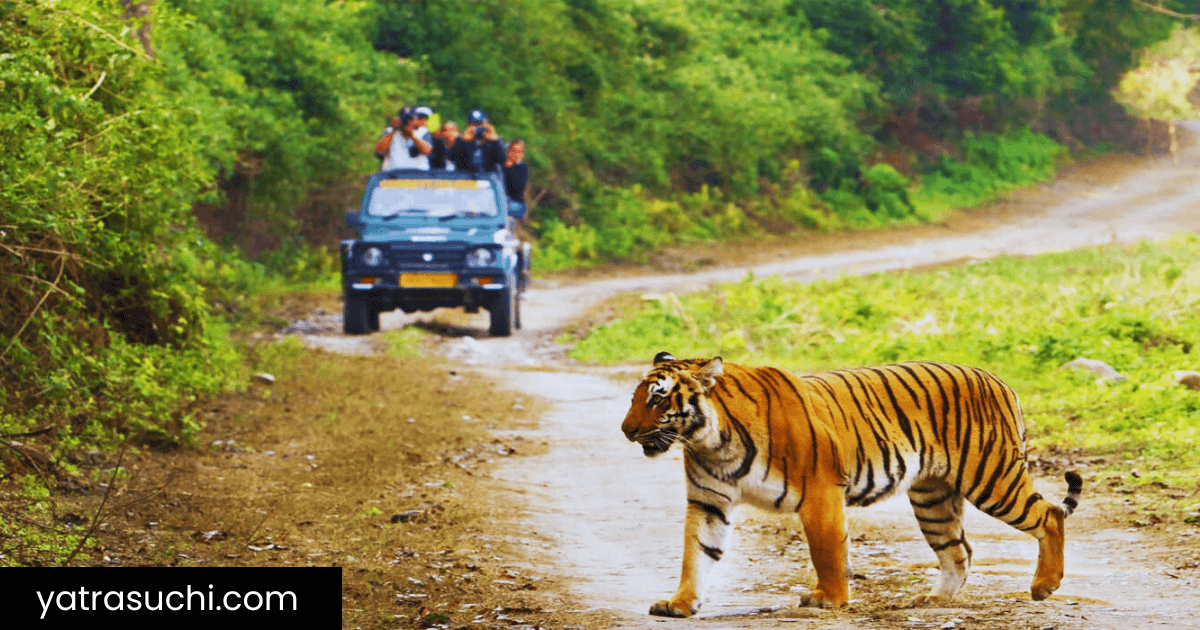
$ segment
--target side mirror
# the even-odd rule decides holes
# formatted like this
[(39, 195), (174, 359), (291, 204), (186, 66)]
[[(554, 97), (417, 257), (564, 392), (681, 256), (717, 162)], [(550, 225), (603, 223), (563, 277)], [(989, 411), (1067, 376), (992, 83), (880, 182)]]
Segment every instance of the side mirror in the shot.
[(522, 219), (526, 216), (528, 209), (525, 203), (509, 199), (508, 204), (508, 215), (515, 219)]
[(347, 226), (351, 229), (360, 232), (365, 224), (361, 219), (359, 211), (355, 210), (351, 211), (347, 211), (345, 217)]

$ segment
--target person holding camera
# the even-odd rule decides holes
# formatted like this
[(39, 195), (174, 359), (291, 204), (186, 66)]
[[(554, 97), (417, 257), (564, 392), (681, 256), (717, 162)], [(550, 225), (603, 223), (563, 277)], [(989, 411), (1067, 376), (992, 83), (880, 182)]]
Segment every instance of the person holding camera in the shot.
[(471, 172), (496, 172), (505, 160), (505, 151), (503, 143), (483, 111), (476, 109), (469, 113), (466, 128), (459, 140), (450, 151), (450, 157), (457, 170)]
[(412, 111), (400, 110), (400, 126), (380, 139), (375, 148), (376, 155), (384, 154), (381, 170), (407, 169), (430, 170), (429, 155), (432, 151), (432, 136), (424, 124)]
[(382, 169), (382, 165), (386, 158), (392, 139), (391, 134), (400, 128), (402, 119), (411, 114), (414, 106), (402, 106), (399, 110), (396, 116), (391, 119), (383, 130), (380, 137), (375, 146), (375, 157), (380, 160)]
[(400, 125), (401, 117), (397, 116), (392, 118), (388, 125), (384, 129), (379, 140), (377, 142), (375, 150), (375, 157), (380, 160), (381, 166), (387, 155), (387, 150), (390, 146), (390, 136)]

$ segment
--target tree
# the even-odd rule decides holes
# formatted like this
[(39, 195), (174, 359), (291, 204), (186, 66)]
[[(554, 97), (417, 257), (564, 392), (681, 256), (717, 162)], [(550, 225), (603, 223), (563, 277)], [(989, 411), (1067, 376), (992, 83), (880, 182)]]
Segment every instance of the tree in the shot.
[(1168, 39), (1147, 49), (1138, 66), (1124, 75), (1114, 93), (1116, 100), (1132, 115), (1143, 119), (1165, 121), (1168, 127), (1169, 149), (1173, 159), (1177, 161), (1178, 144), (1174, 120), (1200, 118), (1200, 110), (1190, 97), (1200, 82), (1200, 32), (1195, 28), (1178, 27)]

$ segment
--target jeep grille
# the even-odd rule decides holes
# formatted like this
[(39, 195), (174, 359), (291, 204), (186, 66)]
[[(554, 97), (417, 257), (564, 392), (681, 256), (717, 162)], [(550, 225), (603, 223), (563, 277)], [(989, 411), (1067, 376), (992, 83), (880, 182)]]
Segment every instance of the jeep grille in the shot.
[[(464, 263), (466, 252), (466, 248), (456, 247), (407, 247), (401, 248), (393, 246), (388, 258), (394, 266), (407, 269), (438, 270), (462, 267)], [(427, 256), (431, 260), (426, 260)]]

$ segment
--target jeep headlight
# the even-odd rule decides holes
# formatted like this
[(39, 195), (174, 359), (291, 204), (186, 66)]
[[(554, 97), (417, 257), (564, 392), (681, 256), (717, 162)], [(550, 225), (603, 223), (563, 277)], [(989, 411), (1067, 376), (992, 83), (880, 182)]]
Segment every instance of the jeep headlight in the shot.
[(378, 267), (384, 263), (384, 257), (382, 251), (376, 247), (371, 247), (364, 251), (360, 259), (363, 264), (369, 267)]
[(493, 265), (495, 261), (495, 255), (492, 250), (485, 248), (478, 248), (467, 253), (466, 262), (468, 267), (488, 267)]

